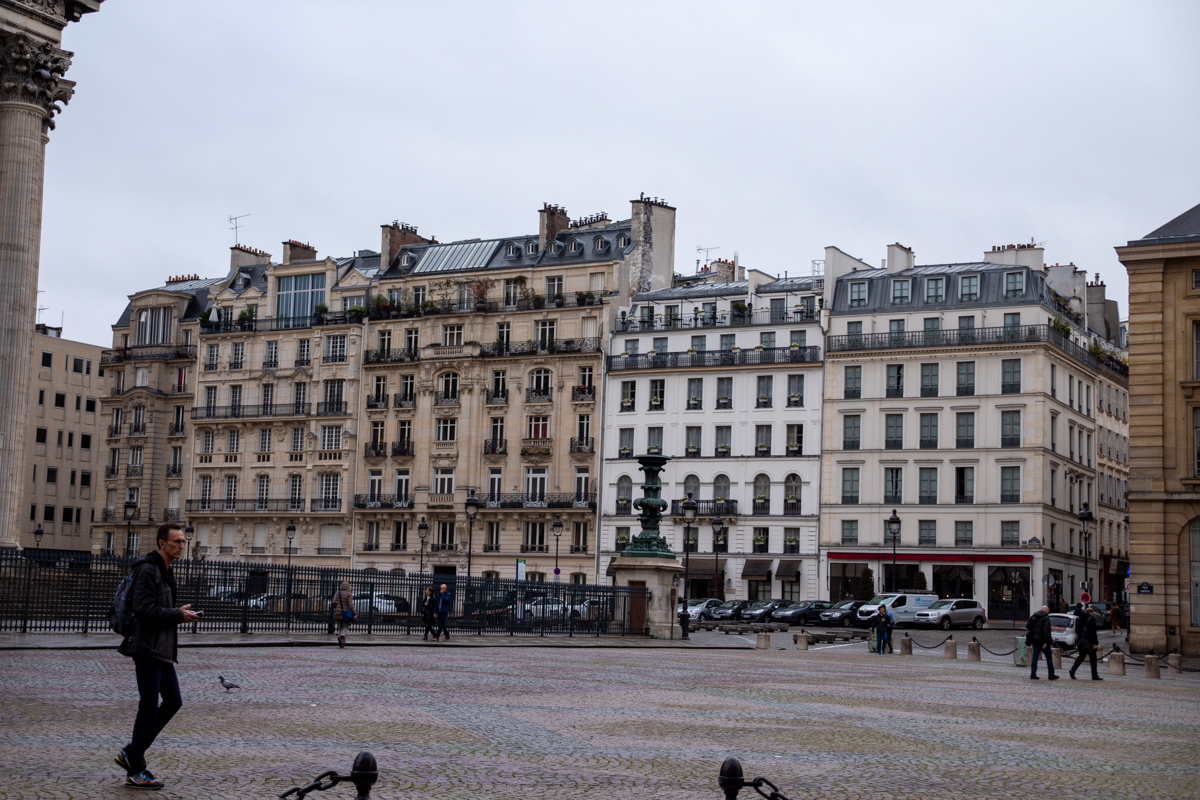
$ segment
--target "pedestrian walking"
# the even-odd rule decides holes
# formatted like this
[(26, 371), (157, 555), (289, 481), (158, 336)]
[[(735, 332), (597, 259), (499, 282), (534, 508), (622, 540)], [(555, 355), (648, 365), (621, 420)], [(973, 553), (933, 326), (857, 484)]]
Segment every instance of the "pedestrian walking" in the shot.
[(872, 620), (872, 628), (876, 637), (876, 653), (881, 654), (888, 654), (890, 634), (892, 623), (885, 606), (880, 605), (877, 614)]
[(438, 621), (438, 627), (435, 633), (435, 641), (443, 634), (448, 642), (449, 636), (447, 626), (448, 618), (452, 608), (452, 596), (448, 589), (446, 584), (442, 584), (436, 598), (436, 610)]
[(145, 753), (183, 704), (176, 671), (178, 643), (177, 626), (200, 619), (189, 604), (175, 607), (177, 588), (171, 568), (172, 563), (181, 557), (186, 546), (186, 539), (180, 524), (167, 522), (159, 527), (156, 538), (157, 550), (137, 559), (132, 566), (131, 606), (133, 614), (132, 628), (117, 650), (122, 654), (133, 659), (139, 696), (139, 703), (131, 740), (116, 756), (116, 763), (126, 770), (126, 787), (159, 791), (165, 785), (147, 769)]
[(1031, 667), (1030, 680), (1039, 680), (1037, 673), (1038, 657), (1044, 655), (1046, 661), (1049, 680), (1056, 680), (1060, 677), (1055, 674), (1051, 649), (1052, 637), (1048, 606), (1043, 606), (1040, 610), (1033, 614), (1027, 622), (1026, 645), (1033, 649), (1030, 658)]
[(425, 628), (424, 633), (423, 640), (427, 640), (430, 634), (434, 635), (436, 642), (438, 638), (434, 625), (436, 618), (436, 599), (433, 593), (432, 587), (426, 587), (424, 593), (421, 608)]
[(1114, 603), (1110, 605), (1111, 623), (1111, 633), (1118, 634), (1123, 632), (1122, 623), (1122, 612), (1119, 604)]
[(1097, 612), (1093, 610), (1085, 612), (1077, 618), (1075, 624), (1077, 655), (1076, 659), (1069, 671), (1070, 679), (1076, 679), (1076, 672), (1085, 659), (1090, 659), (1091, 677), (1093, 681), (1104, 680), (1098, 675), (1097, 660), (1099, 647), (1097, 627)]
[(330, 604), (337, 624), (337, 638), (339, 647), (344, 649), (346, 637), (351, 624), (357, 616), (349, 583), (342, 581)]
[(895, 623), (894, 615), (890, 608), (884, 608), (888, 618), (888, 626), (887, 649), (889, 654), (894, 654), (893, 643), (893, 637), (892, 633)]

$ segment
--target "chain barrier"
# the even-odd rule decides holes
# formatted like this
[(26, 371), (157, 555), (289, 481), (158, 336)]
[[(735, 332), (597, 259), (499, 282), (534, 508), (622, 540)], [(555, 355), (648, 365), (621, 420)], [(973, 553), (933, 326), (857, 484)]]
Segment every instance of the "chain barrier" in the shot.
[(971, 641), (979, 644), (981, 649), (995, 656), (1001, 657), (1011, 655), (1016, 652), (1016, 648), (1003, 652), (997, 652), (990, 649), (981, 642), (974, 636), (972, 636)]
[(949, 635), (939, 643), (932, 645), (926, 645), (922, 644), (910, 635), (906, 635), (915, 645), (924, 649), (935, 649), (942, 646), (953, 638), (953, 635)]
[(752, 788), (759, 795), (766, 800), (791, 800), (783, 794), (775, 784), (763, 777), (757, 777), (750, 781), (744, 780), (744, 773), (739, 760), (733, 756), (725, 760), (721, 767), (718, 779), (718, 784), (724, 793), (726, 800), (736, 800), (741, 788)]
[(355, 800), (369, 800), (371, 788), (377, 780), (377, 765), (375, 757), (368, 751), (361, 751), (355, 758), (350, 775), (341, 775), (332, 770), (320, 774), (312, 783), (302, 787), (292, 787), (279, 796), (280, 800), (291, 798), (302, 800), (312, 791), (324, 792), (343, 782), (349, 782), (354, 784), (358, 792)]

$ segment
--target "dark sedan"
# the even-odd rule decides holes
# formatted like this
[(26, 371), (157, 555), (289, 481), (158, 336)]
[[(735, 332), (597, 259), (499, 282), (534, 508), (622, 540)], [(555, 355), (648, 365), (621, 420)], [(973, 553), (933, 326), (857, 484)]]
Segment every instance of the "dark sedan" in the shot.
[(829, 626), (835, 626), (850, 627), (858, 624), (857, 615), (858, 609), (865, 605), (866, 601), (843, 601), (822, 612), (819, 617), (817, 624)]
[(711, 619), (718, 621), (732, 621), (741, 619), (741, 611), (750, 605), (749, 601), (730, 600), (723, 603), (718, 607), (711, 609)]
[(742, 610), (741, 615), (742, 621), (751, 622), (770, 622), (772, 619), (772, 614), (778, 609), (790, 606), (795, 601), (779, 600), (765, 600), (755, 602)]
[(832, 604), (826, 601), (800, 601), (787, 606), (776, 608), (771, 617), (772, 621), (783, 622), (793, 625), (805, 625), (816, 624), (822, 612), (831, 608)]

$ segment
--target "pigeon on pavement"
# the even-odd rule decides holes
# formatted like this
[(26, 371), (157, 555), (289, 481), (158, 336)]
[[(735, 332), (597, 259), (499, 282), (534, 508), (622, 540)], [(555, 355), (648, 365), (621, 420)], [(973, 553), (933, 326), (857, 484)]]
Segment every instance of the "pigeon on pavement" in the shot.
[(219, 675), (219, 681), (222, 686), (226, 689), (227, 693), (234, 688), (241, 688), (238, 684), (228, 681), (221, 675)]

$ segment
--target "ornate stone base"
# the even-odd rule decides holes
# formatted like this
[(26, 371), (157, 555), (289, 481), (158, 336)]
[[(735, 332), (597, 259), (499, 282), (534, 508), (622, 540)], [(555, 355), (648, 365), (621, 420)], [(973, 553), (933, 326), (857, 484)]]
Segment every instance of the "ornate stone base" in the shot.
[(654, 638), (676, 638), (679, 634), (676, 612), (677, 606), (677, 589), (675, 579), (681, 579), (682, 565), (675, 559), (627, 557), (614, 558), (611, 566), (617, 586), (644, 587), (650, 595), (647, 605), (646, 622), (649, 635)]

